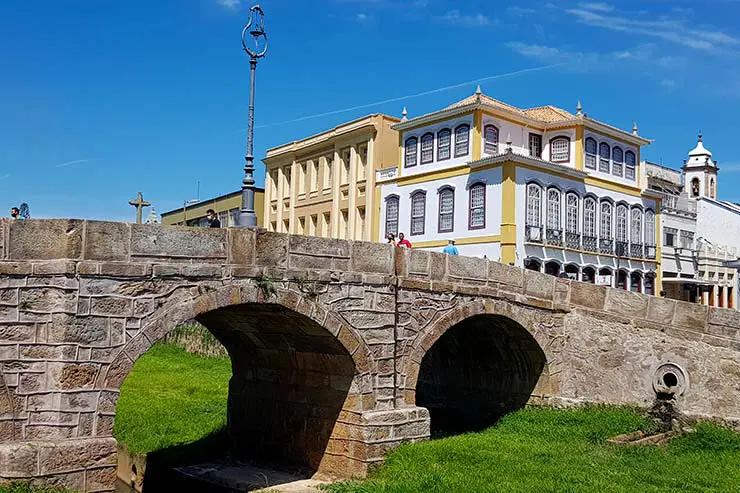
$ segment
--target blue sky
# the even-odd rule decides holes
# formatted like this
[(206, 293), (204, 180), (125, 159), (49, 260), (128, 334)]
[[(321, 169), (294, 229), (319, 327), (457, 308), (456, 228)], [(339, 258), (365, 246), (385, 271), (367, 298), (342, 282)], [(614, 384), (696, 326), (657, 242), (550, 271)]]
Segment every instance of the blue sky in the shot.
[[(740, 161), (734, 117), (740, 113), (740, 36), (740, 0), (599, 2), (525, 1), (516, 3), (452, 0), (262, 0), (271, 49), (258, 66), (255, 145), (258, 184), (264, 180), (260, 159), (267, 148), (306, 136), (368, 113), (381, 112), (399, 116), (404, 105), (412, 116), (435, 110), (473, 93), (476, 83), (417, 97), (407, 96), (460, 83), (530, 69), (534, 71), (486, 80), (480, 84), (486, 94), (522, 108), (550, 104), (574, 111), (579, 98), (588, 115), (628, 130), (636, 120), (641, 134), (656, 141), (643, 151), (643, 158), (677, 167), (695, 143), (699, 129), (720, 165), (719, 198), (740, 201)], [(240, 33), (251, 3), (235, 0), (73, 0), (2, 3), (0, 7), (0, 184), (4, 208), (26, 201), (35, 217), (76, 217), (132, 221), (134, 209), (126, 203), (140, 191), (160, 212), (181, 206), (184, 199), (194, 198), (199, 180), (201, 199), (239, 189), (242, 176), (248, 101), (248, 58), (240, 50)], [(286, 123), (300, 118), (397, 98), (402, 99), (370, 107)]]

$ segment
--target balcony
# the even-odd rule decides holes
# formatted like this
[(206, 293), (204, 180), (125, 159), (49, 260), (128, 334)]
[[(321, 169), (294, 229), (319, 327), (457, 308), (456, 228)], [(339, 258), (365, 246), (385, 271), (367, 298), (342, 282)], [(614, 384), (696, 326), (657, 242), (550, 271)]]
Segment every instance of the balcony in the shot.
[(592, 236), (583, 236), (583, 250), (590, 252), (597, 252), (598, 250), (597, 246), (598, 246), (597, 238)]
[(643, 256), (643, 246), (642, 244), (632, 243), (630, 246), (630, 256), (634, 258), (642, 258)]
[(579, 233), (570, 232), (566, 232), (565, 239), (565, 244), (566, 248), (576, 250), (580, 249), (581, 245), (580, 246), (581, 240)]
[(614, 252), (613, 240), (606, 238), (601, 238), (599, 241), (599, 252), (603, 254), (613, 254)]
[(546, 244), (550, 246), (557, 246), (559, 247), (563, 245), (563, 237), (562, 230), (556, 229), (547, 228), (546, 233)]
[(543, 243), (542, 232), (542, 227), (536, 226), (527, 225), (525, 228), (525, 241), (532, 243)]
[(625, 241), (617, 240), (616, 243), (615, 248), (615, 252), (617, 257), (625, 257), (629, 256), (629, 245), (627, 241)]
[(655, 259), (656, 257), (656, 247), (652, 245), (646, 245), (645, 248), (645, 257), (649, 259)]
[(661, 207), (661, 211), (665, 212), (674, 213), (679, 212), (690, 216), (695, 217), (697, 213), (697, 205), (695, 201), (687, 198), (689, 197), (661, 193), (662, 197)]

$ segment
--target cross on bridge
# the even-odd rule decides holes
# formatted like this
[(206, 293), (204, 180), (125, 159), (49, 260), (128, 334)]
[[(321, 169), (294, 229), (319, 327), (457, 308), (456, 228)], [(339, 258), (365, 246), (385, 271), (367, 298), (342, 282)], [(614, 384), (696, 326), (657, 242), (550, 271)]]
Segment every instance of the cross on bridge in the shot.
[(136, 208), (136, 223), (141, 225), (142, 221), (142, 212), (143, 208), (152, 205), (148, 202), (144, 201), (142, 193), (139, 191), (135, 200), (129, 201), (129, 204)]

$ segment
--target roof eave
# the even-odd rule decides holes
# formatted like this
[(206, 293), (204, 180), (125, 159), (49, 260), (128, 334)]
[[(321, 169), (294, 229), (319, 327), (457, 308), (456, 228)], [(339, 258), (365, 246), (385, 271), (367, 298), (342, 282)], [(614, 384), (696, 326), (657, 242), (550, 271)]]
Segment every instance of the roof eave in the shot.
[(625, 131), (591, 118), (585, 116), (581, 118), (583, 122), (586, 122), (591, 125), (604, 132), (618, 135), (621, 138), (636, 145), (649, 145), (655, 140), (645, 138)]

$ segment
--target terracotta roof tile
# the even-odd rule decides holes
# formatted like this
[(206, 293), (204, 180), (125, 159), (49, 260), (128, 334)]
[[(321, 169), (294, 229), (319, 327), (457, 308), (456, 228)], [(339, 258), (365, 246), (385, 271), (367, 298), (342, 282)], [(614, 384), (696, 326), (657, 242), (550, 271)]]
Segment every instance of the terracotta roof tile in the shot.
[(532, 118), (548, 123), (553, 123), (568, 120), (575, 118), (575, 115), (572, 114), (565, 110), (548, 105), (548, 106), (526, 109), (522, 111)]

